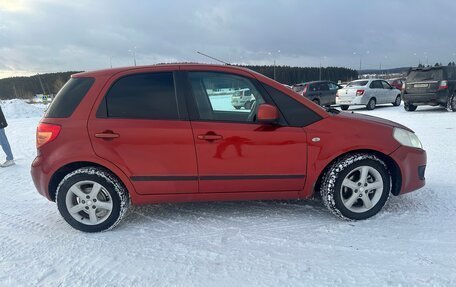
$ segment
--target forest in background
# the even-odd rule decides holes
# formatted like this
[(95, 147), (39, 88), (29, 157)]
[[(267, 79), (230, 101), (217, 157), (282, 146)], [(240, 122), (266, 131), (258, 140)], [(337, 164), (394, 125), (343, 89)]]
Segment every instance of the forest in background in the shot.
[[(32, 99), (36, 94), (55, 95), (66, 82), (70, 78), (71, 74), (78, 73), (76, 70), (67, 72), (40, 74), (28, 77), (15, 77), (0, 79), (0, 99), (11, 99), (15, 98), (22, 99)], [(358, 78), (358, 73), (356, 70), (339, 67), (308, 67), (272, 66), (243, 66), (274, 79), (284, 84), (290, 85), (303, 82), (317, 80), (330, 80), (335, 82), (340, 81), (346, 81)]]

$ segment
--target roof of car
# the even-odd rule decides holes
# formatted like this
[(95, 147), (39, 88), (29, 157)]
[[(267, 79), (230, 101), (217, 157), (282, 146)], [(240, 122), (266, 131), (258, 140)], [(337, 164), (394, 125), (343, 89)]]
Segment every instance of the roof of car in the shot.
[(213, 69), (230, 71), (228, 70), (235, 70), (242, 71), (250, 73), (255, 73), (255, 72), (243, 67), (228, 65), (207, 64), (197, 63), (173, 63), (171, 64), (160, 64), (140, 66), (131, 66), (115, 68), (108, 69), (104, 69), (78, 73), (71, 76), (74, 77), (87, 77), (106, 76), (113, 75), (118, 73), (127, 71), (148, 69), (155, 68), (161, 68), (175, 70), (185, 70), (185, 68), (199, 69), (204, 70), (213, 70)]

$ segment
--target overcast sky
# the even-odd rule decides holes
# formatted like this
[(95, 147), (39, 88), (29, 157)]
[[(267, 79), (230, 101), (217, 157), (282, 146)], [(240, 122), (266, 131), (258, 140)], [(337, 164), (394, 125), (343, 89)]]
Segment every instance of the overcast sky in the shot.
[(89, 70), (132, 65), (135, 56), (138, 66), (163, 62), (214, 62), (195, 53), (200, 51), (232, 63), (255, 64), (273, 64), (275, 58), (278, 65), (307, 66), (341, 66), (359, 69), (361, 59), (362, 68), (384, 68), (417, 65), (419, 61), (427, 63), (456, 61), (456, 0), (410, 0), (346, 1), (264, 0), (232, 0), (228, 1), (202, 0), (181, 1), (161, 0), (138, 1), (32, 0), (0, 0), (0, 78), (9, 76), (73, 70)]

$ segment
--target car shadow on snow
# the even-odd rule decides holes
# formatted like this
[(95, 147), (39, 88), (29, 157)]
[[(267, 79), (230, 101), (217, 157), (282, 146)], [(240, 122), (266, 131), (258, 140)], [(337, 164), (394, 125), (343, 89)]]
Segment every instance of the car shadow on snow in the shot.
[(153, 223), (166, 227), (185, 225), (197, 225), (206, 224), (210, 226), (220, 226), (218, 225), (238, 227), (245, 225), (266, 224), (270, 224), (274, 225), (278, 222), (293, 222), (314, 221), (318, 218), (321, 221), (341, 221), (327, 211), (320, 200), (275, 200), (271, 201), (255, 201), (211, 202), (201, 202), (147, 205), (130, 207), (130, 208), (121, 227), (128, 228), (132, 226), (143, 228)]

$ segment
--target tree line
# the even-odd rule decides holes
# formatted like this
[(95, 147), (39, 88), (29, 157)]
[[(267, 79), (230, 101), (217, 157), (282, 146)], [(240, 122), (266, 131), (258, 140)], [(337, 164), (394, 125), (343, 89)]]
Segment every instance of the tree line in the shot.
[[(55, 73), (40, 74), (28, 77), (15, 77), (0, 79), (0, 99), (11, 99), (15, 98), (24, 99), (32, 99), (36, 94), (55, 95), (68, 80), (73, 73), (78, 73), (75, 71)], [(289, 85), (304, 82), (322, 79), (322, 80), (341, 81), (345, 82), (353, 79), (357, 79), (358, 73), (356, 70), (339, 67), (310, 67), (268, 66), (243, 66), (271, 78), (275, 79), (279, 82)]]
[(352, 69), (340, 67), (309, 67), (273, 66), (243, 66), (245, 67), (262, 74), (284, 84), (291, 85), (304, 82), (319, 80), (327, 80), (336, 82), (339, 81), (345, 82), (358, 78), (358, 72)]
[(67, 82), (71, 75), (78, 72), (73, 71), (71, 72), (63, 72), (57, 73), (39, 74), (28, 77), (13, 77), (0, 79), (0, 99), (12, 99), (16, 98), (21, 99), (32, 99), (37, 94), (53, 95), (57, 93), (63, 85)]

